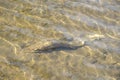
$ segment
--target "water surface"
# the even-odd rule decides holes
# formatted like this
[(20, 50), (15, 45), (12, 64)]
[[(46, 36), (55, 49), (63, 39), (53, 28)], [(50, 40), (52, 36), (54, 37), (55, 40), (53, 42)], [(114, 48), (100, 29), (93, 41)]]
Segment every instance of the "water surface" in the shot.
[[(0, 0), (0, 80), (120, 80), (120, 0)], [(50, 54), (36, 54), (32, 51), (43, 48), (46, 46), (50, 46), (51, 43), (58, 43), (60, 42), (68, 44), (75, 46), (80, 46), (84, 43), (86, 45), (78, 49), (72, 50), (67, 50), (51, 51)]]

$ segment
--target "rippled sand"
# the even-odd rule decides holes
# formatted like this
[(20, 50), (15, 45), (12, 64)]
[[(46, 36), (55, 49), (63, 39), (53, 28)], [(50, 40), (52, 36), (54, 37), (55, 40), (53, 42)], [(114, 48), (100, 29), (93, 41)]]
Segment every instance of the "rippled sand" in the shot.
[[(0, 80), (120, 80), (120, 0), (0, 0)], [(34, 50), (44, 48), (44, 46), (48, 46), (52, 43), (58, 43), (61, 42), (72, 45), (79, 46), (85, 43), (85, 46), (75, 50), (67, 50), (54, 51), (46, 53), (38, 54), (34, 53)]]

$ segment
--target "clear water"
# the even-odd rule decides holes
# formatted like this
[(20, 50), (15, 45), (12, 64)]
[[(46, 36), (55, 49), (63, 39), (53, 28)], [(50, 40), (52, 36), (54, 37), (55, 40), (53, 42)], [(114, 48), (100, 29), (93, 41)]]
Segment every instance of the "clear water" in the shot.
[[(0, 80), (120, 80), (120, 0), (0, 0)], [(76, 50), (69, 50), (53, 51), (47, 54), (43, 52), (42, 54), (38, 54), (34, 53), (34, 50), (43, 48), (49, 45), (54, 42), (62, 42), (73, 45), (81, 45), (85, 43), (86, 45)]]

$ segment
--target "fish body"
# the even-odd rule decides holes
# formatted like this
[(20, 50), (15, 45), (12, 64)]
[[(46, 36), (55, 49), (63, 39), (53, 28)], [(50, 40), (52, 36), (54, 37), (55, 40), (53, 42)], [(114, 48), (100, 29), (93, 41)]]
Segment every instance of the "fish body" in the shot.
[(38, 49), (34, 50), (34, 53), (49, 53), (55, 51), (59, 51), (64, 50), (62, 51), (69, 50), (76, 50), (81, 47), (85, 45), (78, 46), (74, 46), (66, 43), (54, 43), (48, 46), (44, 47), (43, 47), (40, 49)]

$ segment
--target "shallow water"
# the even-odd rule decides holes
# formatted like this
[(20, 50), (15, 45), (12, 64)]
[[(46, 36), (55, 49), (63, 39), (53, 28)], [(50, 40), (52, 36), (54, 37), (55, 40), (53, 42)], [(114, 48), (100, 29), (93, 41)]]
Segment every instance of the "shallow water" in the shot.
[[(0, 58), (0, 80), (120, 80), (120, 0), (0, 0)], [(50, 45), (52, 43), (58, 43), (61, 42), (66, 44), (70, 44), (74, 46), (80, 46), (84, 44), (86, 45), (76, 50), (68, 50), (52, 51), (48, 54), (45, 53), (39, 54), (34, 53), (34, 50), (43, 48)]]

